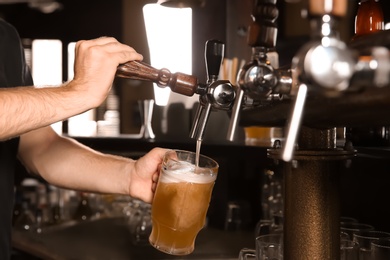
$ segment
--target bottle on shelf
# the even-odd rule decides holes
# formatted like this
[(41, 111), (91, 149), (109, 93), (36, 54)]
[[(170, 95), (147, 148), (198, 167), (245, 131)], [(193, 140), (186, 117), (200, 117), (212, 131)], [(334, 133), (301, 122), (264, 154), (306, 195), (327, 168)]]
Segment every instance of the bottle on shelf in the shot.
[(379, 0), (361, 0), (359, 5), (355, 19), (355, 36), (352, 38), (354, 39), (363, 35), (371, 34), (379, 31), (384, 30), (384, 17), (381, 5)]
[[(355, 19), (355, 34), (352, 39), (352, 41), (358, 39), (359, 37), (366, 36), (370, 34), (384, 30), (384, 16), (380, 0), (360, 0), (357, 12)], [(346, 134), (346, 138), (351, 141), (356, 146), (369, 146), (373, 147), (382, 146), (388, 146), (390, 143), (390, 126), (373, 126), (371, 127), (347, 127), (345, 132)]]

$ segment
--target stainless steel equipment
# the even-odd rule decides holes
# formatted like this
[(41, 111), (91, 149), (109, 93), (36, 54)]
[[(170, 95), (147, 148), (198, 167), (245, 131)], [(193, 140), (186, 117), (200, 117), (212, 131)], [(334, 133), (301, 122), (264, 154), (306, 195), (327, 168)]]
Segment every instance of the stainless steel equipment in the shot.
[[(187, 95), (200, 94), (200, 106), (190, 135), (201, 141), (211, 109), (231, 111), (231, 120), (228, 137), (231, 141), (237, 125), (248, 126), (287, 126), (287, 133), (285, 141), (277, 141), (272, 149), (268, 150), (268, 156), (281, 165), (284, 173), (285, 190), (284, 259), (340, 259), (339, 237), (340, 221), (339, 174), (345, 169), (356, 152), (348, 140), (341, 146), (336, 143), (336, 127), (375, 126), (390, 125), (390, 118), (386, 114), (390, 107), (390, 57), (388, 49), (390, 45), (390, 34), (386, 31), (359, 38), (349, 44), (345, 44), (338, 36), (337, 25), (339, 18), (345, 16), (348, 0), (309, 0), (308, 10), (311, 27), (311, 40), (300, 49), (293, 59), (291, 69), (274, 69), (267, 58), (267, 53), (275, 49), (277, 30), (275, 22), (278, 15), (276, 0), (257, 0), (252, 14), (253, 22), (249, 28), (248, 44), (252, 47), (252, 60), (241, 68), (237, 80), (237, 87), (226, 81), (216, 79), (223, 52), (223, 44), (217, 41), (212, 41), (206, 44), (206, 60), (208, 71), (207, 84), (200, 84), (193, 76), (185, 77), (163, 73), (169, 80), (165, 80), (159, 85), (171, 87), (173, 91)], [(161, 82), (162, 76), (154, 69), (150, 74), (159, 75), (150, 80)], [(130, 77), (121, 66), (118, 70), (118, 76)]]
[(119, 66), (116, 75), (119, 77), (143, 80), (148, 80), (154, 82), (161, 87), (170, 87), (172, 91), (181, 94), (188, 96), (199, 94), (199, 99), (200, 103), (198, 107), (191, 131), (190, 136), (198, 140), (202, 140), (208, 119), (211, 110), (230, 110), (233, 104), (236, 94), (235, 87), (228, 80), (218, 80), (219, 72), (224, 53), (224, 43), (217, 40), (210, 40), (206, 42), (205, 51), (205, 56), (207, 72), (207, 84), (199, 83), (196, 77), (182, 73), (176, 73), (172, 74), (168, 69), (156, 69), (145, 63), (137, 61), (128, 62)]

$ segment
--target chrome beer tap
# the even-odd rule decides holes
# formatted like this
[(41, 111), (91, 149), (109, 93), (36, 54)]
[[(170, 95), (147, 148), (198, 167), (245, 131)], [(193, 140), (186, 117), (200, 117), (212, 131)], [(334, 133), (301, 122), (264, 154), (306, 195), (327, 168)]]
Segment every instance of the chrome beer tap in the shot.
[[(333, 99), (345, 100), (353, 105), (354, 101), (351, 95), (357, 96), (358, 92), (368, 88), (378, 88), (389, 85), (390, 79), (390, 57), (388, 49), (382, 46), (367, 47), (366, 39), (354, 41), (348, 45), (340, 40), (337, 29), (338, 20), (346, 14), (347, 0), (330, 0), (319, 2), (315, 0), (309, 0), (309, 14), (312, 36), (312, 40), (302, 47), (293, 59), (291, 68), (293, 82), (290, 94), (294, 102), (287, 123), (287, 134), (281, 157), (285, 161), (292, 160), (307, 97), (310, 96), (314, 98), (323, 97)], [(333, 120), (329, 117), (329, 126)]]
[(292, 86), (290, 94), (293, 96), (293, 106), (289, 117), (287, 121), (287, 134), (281, 157), (285, 161), (289, 161), (292, 159), (300, 126), (307, 95), (312, 92), (315, 95), (323, 95), (329, 97), (336, 97), (348, 89), (351, 90), (350, 85), (350, 81), (353, 75), (356, 62), (354, 56), (345, 43), (340, 40), (336, 28), (338, 19), (346, 14), (347, 2), (344, 0), (340, 1), (330, 0), (319, 2), (315, 0), (309, 0), (309, 7), (310, 21), (312, 36), (312, 40), (302, 47), (292, 61)]
[(274, 51), (276, 45), (277, 33), (277, 28), (275, 23), (278, 16), (278, 10), (276, 6), (277, 0), (258, 0), (255, 4), (252, 13), (253, 22), (249, 27), (247, 42), (252, 48), (252, 56), (251, 61), (243, 66), (239, 71), (237, 78), (236, 99), (232, 111), (231, 119), (228, 131), (228, 135), (227, 139), (231, 141), (233, 140), (235, 130), (238, 124), (241, 109), (259, 106), (265, 102), (281, 100), (285, 94), (289, 94), (291, 86), (291, 72), (288, 70), (282, 70), (274, 68), (268, 54)]
[(211, 110), (231, 110), (234, 101), (236, 97), (236, 92), (235, 87), (227, 80), (218, 80), (219, 71), (224, 55), (224, 49), (225, 45), (221, 41), (215, 40), (208, 40), (205, 45), (205, 57), (207, 73), (207, 84), (199, 83), (197, 77), (179, 72), (172, 74), (169, 70), (164, 68), (159, 70), (143, 62), (137, 61), (131, 61), (118, 66), (116, 75), (117, 77), (149, 81), (156, 83), (160, 87), (169, 87), (173, 92), (188, 96), (199, 95), (199, 105), (194, 120), (190, 134), (190, 138), (195, 138), (200, 141), (203, 139), (204, 133)]
[(190, 133), (190, 137), (200, 141), (203, 139), (205, 128), (212, 108), (219, 110), (230, 110), (236, 97), (235, 87), (227, 80), (218, 80), (219, 72), (224, 55), (224, 44), (217, 40), (210, 40), (206, 42), (205, 51), (205, 56), (207, 75), (207, 82), (204, 94), (199, 96), (199, 103)]

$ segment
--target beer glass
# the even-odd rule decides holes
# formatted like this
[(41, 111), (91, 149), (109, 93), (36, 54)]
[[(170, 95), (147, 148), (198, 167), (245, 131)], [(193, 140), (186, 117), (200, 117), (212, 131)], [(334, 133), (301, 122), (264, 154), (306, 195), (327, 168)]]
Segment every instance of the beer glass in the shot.
[(374, 230), (374, 227), (371, 225), (362, 223), (346, 222), (341, 222), (340, 224), (340, 228), (341, 232), (347, 233), (349, 235), (350, 239), (353, 239), (353, 234), (358, 233), (363, 231), (367, 231)]
[(343, 234), (341, 235), (340, 248), (340, 260), (359, 260), (359, 254), (358, 249), (359, 251), (358, 244), (354, 241), (352, 241), (347, 239), (343, 239)]
[(373, 259), (371, 256), (371, 243), (376, 241), (382, 238), (390, 238), (390, 233), (381, 231), (369, 230), (371, 231), (363, 231), (356, 233), (353, 234), (353, 241), (357, 243), (358, 244), (359, 254), (359, 259), (362, 260), (369, 260)]
[(381, 238), (381, 239), (371, 242), (372, 259), (379, 260), (386, 260), (390, 259), (390, 239), (386, 238)]
[(283, 235), (284, 234), (280, 233), (279, 234), (275, 233), (276, 234), (272, 234), (260, 236), (256, 238), (256, 254), (258, 259), (261, 260), (279, 260), (283, 259)]
[(270, 234), (258, 236), (256, 239), (256, 249), (251, 249), (245, 248), (240, 251), (238, 260), (256, 259), (257, 260), (283, 260), (283, 236), (282, 232), (277, 234)]
[(195, 240), (198, 233), (204, 226), (214, 183), (216, 179), (218, 170), (218, 163), (212, 159), (202, 155), (199, 156), (199, 160), (196, 159), (196, 154), (192, 152), (179, 150), (171, 150), (165, 154), (161, 168), (160, 175), (152, 205), (152, 221), (153, 225), (149, 240), (152, 246), (163, 252), (174, 255), (186, 255), (193, 252)]

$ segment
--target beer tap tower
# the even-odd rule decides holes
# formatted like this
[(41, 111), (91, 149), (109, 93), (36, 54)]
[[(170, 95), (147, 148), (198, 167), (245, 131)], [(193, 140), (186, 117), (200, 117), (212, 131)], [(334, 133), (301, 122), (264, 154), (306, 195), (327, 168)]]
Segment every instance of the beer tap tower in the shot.
[(217, 110), (230, 110), (235, 99), (236, 95), (236, 87), (226, 80), (218, 80), (219, 72), (224, 55), (224, 43), (217, 40), (208, 40), (205, 46), (205, 59), (207, 71), (207, 80), (206, 84), (200, 83), (196, 77), (178, 72), (173, 74), (167, 69), (156, 69), (145, 63), (137, 61), (133, 61), (120, 65), (117, 70), (116, 76), (126, 78), (151, 81), (162, 87), (169, 87), (173, 92), (188, 96), (199, 94), (199, 99), (200, 103), (197, 110), (191, 130), (190, 137), (202, 141), (209, 115), (212, 109)]
[[(287, 125), (287, 134), (284, 142), (277, 142), (274, 148), (268, 150), (268, 156), (280, 164), (283, 171), (285, 189), (284, 228), (284, 259), (340, 259), (340, 186), (339, 175), (349, 164), (351, 159), (356, 153), (351, 143), (346, 141), (343, 147), (337, 147), (336, 136), (336, 127), (387, 124), (383, 118), (384, 113), (389, 107), (389, 54), (385, 37), (381, 35), (376, 36), (378, 47), (363, 41), (357, 41), (348, 46), (338, 38), (337, 21), (346, 14), (347, 1), (324, 0), (326, 1), (309, 0), (308, 10), (311, 28), (311, 40), (301, 48), (293, 59), (290, 71), (281, 72), (269, 70), (277, 80), (273, 86), (265, 88), (269, 96), (260, 95), (260, 107), (246, 110), (245, 104), (232, 108), (243, 110), (238, 113), (241, 125)], [(264, 75), (248, 80), (245, 76), (253, 67), (246, 65), (239, 74), (238, 89), (244, 89), (244, 99), (254, 87), (263, 90), (261, 80)], [(274, 6), (277, 1), (259, 0), (256, 4), (256, 10), (263, 15)], [(259, 16), (260, 20), (254, 32), (269, 31), (269, 17)], [(281, 95), (280, 101), (273, 98), (271, 103), (266, 101), (275, 94)], [(291, 84), (281, 84), (289, 81), (287, 73), (291, 73)], [(260, 60), (257, 66), (267, 66)], [(267, 42), (258, 39), (257, 43)], [(264, 35), (257, 33), (258, 38)]]
[(337, 25), (339, 18), (345, 15), (347, 7), (347, 0), (309, 0), (308, 10), (311, 28), (311, 40), (301, 48), (293, 59), (291, 68), (286, 70), (273, 68), (267, 58), (267, 53), (275, 48), (277, 32), (275, 21), (278, 17), (277, 0), (256, 0), (252, 14), (253, 22), (249, 28), (248, 44), (252, 47), (252, 60), (240, 69), (236, 86), (225, 80), (218, 80), (219, 68), (223, 57), (224, 47), (223, 43), (213, 40), (207, 42), (205, 54), (208, 75), (206, 84), (199, 83), (194, 76), (178, 73), (171, 74), (167, 69), (157, 70), (142, 62), (134, 61), (119, 66), (117, 76), (128, 78), (153, 81), (162, 87), (169, 87), (175, 92), (188, 96), (199, 94), (200, 103), (190, 135), (198, 140), (202, 140), (209, 114), (211, 110), (231, 111), (231, 120), (228, 133), (228, 139), (232, 140), (235, 127), (239, 124), (243, 126), (286, 126), (287, 134), (284, 140), (276, 141), (274, 147), (268, 150), (268, 156), (280, 165), (283, 172), (285, 189), (284, 230), (284, 259), (290, 260), (303, 259), (340, 259), (340, 174), (349, 164), (356, 151), (348, 140), (341, 146), (336, 143), (336, 127), (382, 126), (390, 124), (390, 118), (386, 114), (390, 109), (390, 57), (388, 49), (390, 42), (389, 33), (385, 31), (357, 39), (348, 46), (338, 38)]
[[(271, 68), (267, 57), (267, 52), (275, 47), (277, 30), (274, 24), (277, 15), (276, 0), (270, 1), (260, 1), (256, 3), (252, 16), (254, 20), (249, 29), (248, 44), (253, 48), (253, 59), (240, 70), (238, 78), (238, 89), (244, 93), (243, 97), (247, 96), (255, 100), (257, 104), (263, 107), (270, 103), (274, 104), (285, 105), (286, 100), (292, 108), (289, 117), (283, 124), (288, 124), (285, 143), (277, 142), (274, 149), (270, 149), (268, 155), (278, 163), (282, 164), (285, 194), (284, 223), (284, 259), (340, 259), (340, 234), (339, 174), (348, 159), (354, 155), (353, 147), (336, 148), (336, 127), (314, 128), (310, 125), (300, 128), (307, 93), (312, 91), (314, 96), (321, 95), (328, 97), (336, 96), (349, 86), (349, 79), (352, 75), (354, 62), (345, 45), (337, 37), (337, 33), (334, 28), (337, 22), (337, 17), (344, 14), (346, 7), (333, 6), (334, 2), (330, 1), (311, 1), (309, 8), (312, 30), (312, 41), (303, 46), (293, 60), (291, 70), (284, 71)], [(237, 99), (233, 111), (245, 108)], [(341, 67), (333, 66), (339, 62)], [(326, 7), (325, 2), (331, 6)]]

